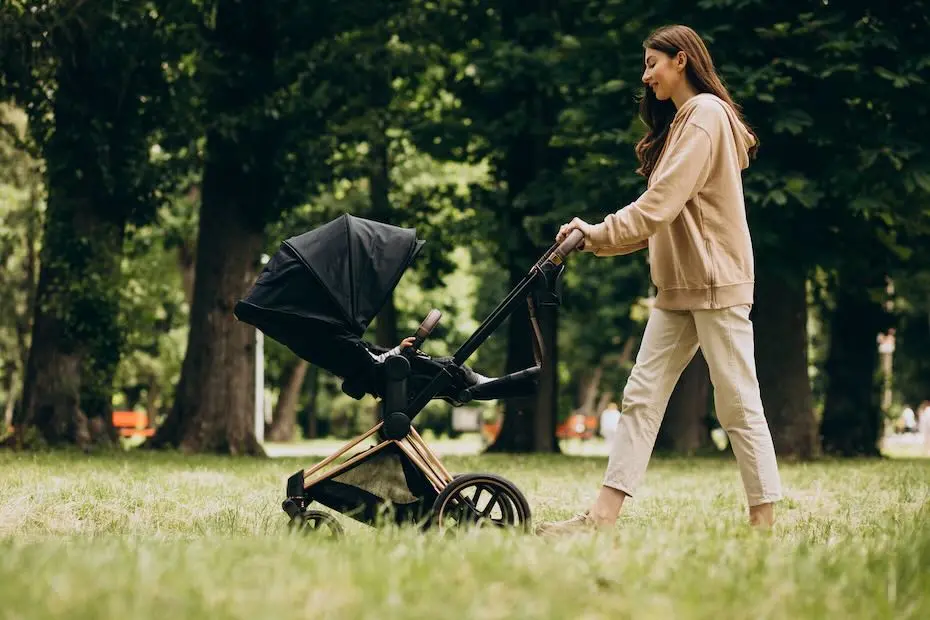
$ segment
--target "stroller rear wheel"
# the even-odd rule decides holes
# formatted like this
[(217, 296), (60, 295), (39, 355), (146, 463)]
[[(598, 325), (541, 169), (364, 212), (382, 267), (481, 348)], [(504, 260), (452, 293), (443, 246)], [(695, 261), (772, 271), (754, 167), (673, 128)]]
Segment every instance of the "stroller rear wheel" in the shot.
[(458, 474), (439, 494), (433, 505), (429, 525), (443, 533), (453, 528), (467, 527), (513, 528), (529, 532), (531, 517), (530, 507), (522, 492), (511, 482), (499, 476), (491, 474)]
[(340, 538), (344, 533), (344, 528), (335, 517), (326, 512), (311, 510), (298, 512), (290, 521), (291, 528), (302, 533), (335, 538)]

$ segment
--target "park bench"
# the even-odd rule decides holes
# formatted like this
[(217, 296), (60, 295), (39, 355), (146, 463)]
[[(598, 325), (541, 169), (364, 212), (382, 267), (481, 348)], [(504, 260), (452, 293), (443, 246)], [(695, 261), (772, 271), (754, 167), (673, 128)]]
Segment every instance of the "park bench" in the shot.
[(149, 437), (153, 435), (155, 429), (150, 427), (148, 417), (145, 412), (133, 411), (114, 411), (112, 415), (112, 420), (113, 426), (117, 428), (121, 436), (126, 437), (131, 437), (140, 436)]

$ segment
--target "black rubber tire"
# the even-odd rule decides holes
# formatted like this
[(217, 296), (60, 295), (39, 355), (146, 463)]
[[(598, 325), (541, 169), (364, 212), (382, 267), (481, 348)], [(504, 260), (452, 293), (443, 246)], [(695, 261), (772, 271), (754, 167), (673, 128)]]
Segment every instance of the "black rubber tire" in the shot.
[(321, 535), (336, 538), (341, 538), (344, 534), (344, 528), (334, 516), (326, 512), (312, 510), (308, 510), (300, 513), (290, 520), (290, 527), (301, 533), (316, 536)]
[[(430, 515), (428, 527), (444, 533), (451, 527), (483, 527), (488, 526), (529, 532), (531, 528), (531, 510), (525, 496), (512, 482), (498, 475), (490, 474), (468, 473), (470, 474), (456, 474), (453, 479), (440, 493), (434, 502)], [(483, 493), (490, 492), (487, 504), (482, 505)], [(469, 505), (476, 500), (476, 505)]]

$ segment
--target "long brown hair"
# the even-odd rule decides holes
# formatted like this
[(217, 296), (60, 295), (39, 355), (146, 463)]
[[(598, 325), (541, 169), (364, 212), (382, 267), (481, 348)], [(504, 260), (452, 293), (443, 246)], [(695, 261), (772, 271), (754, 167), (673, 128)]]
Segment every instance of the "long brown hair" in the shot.
[[(711, 93), (730, 105), (756, 139), (749, 152), (750, 157), (754, 157), (758, 147), (758, 139), (743, 118), (741, 107), (734, 102), (716, 71), (710, 54), (702, 38), (692, 29), (683, 25), (670, 25), (656, 30), (643, 43), (643, 49), (655, 49), (673, 57), (679, 52), (684, 52), (688, 59), (685, 70), (688, 81), (699, 93)], [(640, 164), (636, 172), (648, 178), (654, 169), (668, 136), (670, 125), (677, 111), (672, 100), (659, 101), (651, 88), (645, 88), (640, 103), (640, 117), (647, 126), (649, 132), (636, 144), (636, 154)]]

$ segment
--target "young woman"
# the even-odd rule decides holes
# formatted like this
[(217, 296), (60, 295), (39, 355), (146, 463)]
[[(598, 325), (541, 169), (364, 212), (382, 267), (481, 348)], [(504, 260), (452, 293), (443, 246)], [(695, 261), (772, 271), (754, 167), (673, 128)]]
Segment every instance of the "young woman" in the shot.
[(774, 448), (763, 410), (754, 359), (753, 327), (749, 317), (754, 291), (754, 260), (744, 203), (741, 173), (755, 154), (757, 140), (716, 73), (711, 57), (701, 37), (687, 26), (675, 25), (656, 30), (644, 43), (645, 70), (642, 77), (646, 90), (639, 111), (649, 131), (635, 148), (648, 188), (637, 200), (594, 225), (577, 218), (560, 228), (556, 241), (562, 241), (574, 228), (584, 232), (583, 250), (599, 256), (617, 256), (649, 247), (652, 279), (658, 292), (631, 375), (623, 392), (622, 410), (601, 491), (591, 509), (566, 521), (541, 524), (536, 532), (547, 535), (614, 526), (625, 499), (633, 494), (645, 474), (665, 408), (680, 375), (700, 346), (709, 366), (718, 419), (728, 435), (736, 457), (749, 506), (749, 520), (753, 525), (770, 526), (774, 520), (773, 506), (782, 493)]

